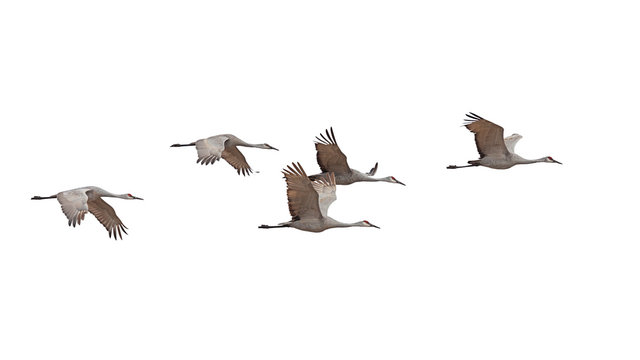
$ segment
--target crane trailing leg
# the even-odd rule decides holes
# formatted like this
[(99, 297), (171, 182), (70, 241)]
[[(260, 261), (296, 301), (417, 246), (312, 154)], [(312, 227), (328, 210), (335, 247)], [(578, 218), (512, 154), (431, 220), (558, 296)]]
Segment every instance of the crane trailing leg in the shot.
[(51, 199), (57, 198), (57, 195), (53, 195), (48, 197), (34, 196), (30, 199), (32, 200), (36, 200)]
[(196, 146), (196, 144), (194, 141), (193, 143), (187, 144), (174, 144), (169, 147), (181, 147), (192, 146)]
[(469, 165), (460, 166), (454, 165), (450, 165), (446, 168), (449, 169), (453, 169), (464, 168), (471, 167), (480, 166), (480, 164), (470, 161), (469, 160)]
[(259, 228), (266, 229), (275, 228), (279, 228), (290, 227), (290, 224), (282, 224), (273, 226), (267, 225), (260, 225)]

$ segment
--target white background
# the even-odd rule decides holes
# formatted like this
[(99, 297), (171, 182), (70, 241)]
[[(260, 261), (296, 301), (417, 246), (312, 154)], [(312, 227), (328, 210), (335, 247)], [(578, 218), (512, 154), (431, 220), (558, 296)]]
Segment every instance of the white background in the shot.
[[(2, 239), (0, 243), (0, 358), (14, 359), (639, 359), (640, 324), (637, 146), (640, 25), (632, 1), (540, 1), (528, 4), (510, 1), (388, 1), (200, 1), (6, 1), (0, 7), (0, 116), (2, 120)], [(393, 175), (408, 185), (365, 183), (339, 187), (329, 215), (346, 223), (366, 219), (382, 228), (335, 229), (316, 234), (287, 229), (260, 230), (257, 226), (290, 220), (280, 169), (296, 160), (310, 173), (318, 172), (312, 139), (331, 125), (352, 167), (366, 172), (379, 161), (378, 176)], [(469, 110), (524, 136), (515, 150), (527, 159), (550, 155), (565, 164), (522, 165), (505, 171), (480, 168), (445, 170), (446, 166), (478, 158), (472, 135), (460, 124)], [(30, 201), (32, 195), (46, 196), (87, 184), (142, 197), (144, 201), (107, 199), (130, 230), (124, 241), (114, 241), (91, 214), (80, 227), (69, 228), (56, 200)], [(197, 165), (195, 149), (168, 146), (228, 132), (252, 143), (270, 143), (280, 152), (241, 148), (256, 173), (243, 179), (224, 161), (208, 167)]]

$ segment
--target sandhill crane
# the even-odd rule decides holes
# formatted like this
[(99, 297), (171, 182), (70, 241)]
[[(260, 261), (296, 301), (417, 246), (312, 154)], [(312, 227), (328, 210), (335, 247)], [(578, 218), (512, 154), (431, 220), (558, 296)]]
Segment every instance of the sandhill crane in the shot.
[(195, 146), (197, 150), (198, 156), (197, 163), (204, 165), (213, 164), (221, 158), (225, 159), (230, 165), (236, 169), (239, 175), (246, 176), (253, 172), (242, 153), (236, 148), (239, 146), (279, 150), (267, 144), (251, 144), (247, 143), (235, 136), (230, 134), (223, 134), (210, 137), (205, 139), (201, 139), (188, 144), (173, 144), (171, 147)]
[(119, 235), (122, 240), (122, 232), (126, 233), (127, 228), (118, 217), (112, 207), (101, 198), (104, 197), (111, 197), (125, 199), (131, 199), (144, 200), (129, 194), (114, 194), (95, 186), (89, 186), (80, 188), (60, 192), (58, 194), (46, 197), (36, 196), (32, 197), (31, 200), (39, 200), (56, 198), (61, 205), (63, 212), (68, 219), (69, 226), (78, 224), (79, 226), (87, 212), (91, 212), (107, 230), (110, 238), (113, 234), (115, 240), (117, 240)]
[(521, 135), (515, 134), (503, 139), (503, 128), (473, 113), (465, 115), (471, 119), (464, 119), (468, 122), (464, 126), (475, 134), (475, 140), (477, 149), (480, 155), (480, 159), (467, 161), (470, 165), (459, 166), (450, 165), (446, 168), (453, 169), (479, 166), (483, 166), (495, 169), (508, 169), (515, 165), (537, 163), (541, 162), (563, 164), (549, 156), (531, 160), (525, 159), (514, 153), (515, 144), (523, 137)]
[(332, 172), (335, 174), (336, 184), (341, 185), (348, 185), (357, 182), (371, 182), (380, 181), (406, 185), (392, 176), (380, 178), (373, 178), (378, 168), (378, 163), (366, 174), (358, 171), (349, 167), (346, 156), (341, 150), (338, 145), (332, 128), (329, 130), (325, 130), (326, 136), (321, 133), (320, 138), (316, 137), (315, 145), (317, 152), (317, 161), (323, 173), (310, 176), (313, 181)]
[(354, 223), (343, 223), (335, 220), (327, 215), (328, 208), (336, 199), (335, 191), (336, 189), (336, 178), (332, 172), (313, 181), (309, 179), (304, 170), (299, 163), (292, 163), (293, 167), (289, 166), (283, 170), (287, 186), (287, 192), (289, 211), (292, 217), (291, 221), (281, 223), (276, 226), (262, 225), (258, 228), (269, 228), (292, 227), (300, 230), (312, 232), (321, 232), (329, 228), (344, 227), (371, 227), (380, 228), (365, 220)]

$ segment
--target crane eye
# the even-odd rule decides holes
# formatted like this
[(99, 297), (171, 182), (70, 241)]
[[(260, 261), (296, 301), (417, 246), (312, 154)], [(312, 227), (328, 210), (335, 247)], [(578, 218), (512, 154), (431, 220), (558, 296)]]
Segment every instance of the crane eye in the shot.
[(129, 197), (133, 197), (131, 194), (127, 194)]

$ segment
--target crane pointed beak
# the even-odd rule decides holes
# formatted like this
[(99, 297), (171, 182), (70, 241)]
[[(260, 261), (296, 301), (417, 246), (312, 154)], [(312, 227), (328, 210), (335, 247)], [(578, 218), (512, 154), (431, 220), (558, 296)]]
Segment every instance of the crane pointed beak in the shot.
[(142, 198), (133, 196), (132, 198), (134, 199), (141, 200), (145, 200)]
[(554, 163), (562, 164), (562, 163), (556, 160), (553, 160)]
[(404, 186), (406, 186), (406, 184), (402, 183), (404, 182), (398, 181), (395, 177), (391, 177), (392, 182), (395, 183), (400, 184)]

